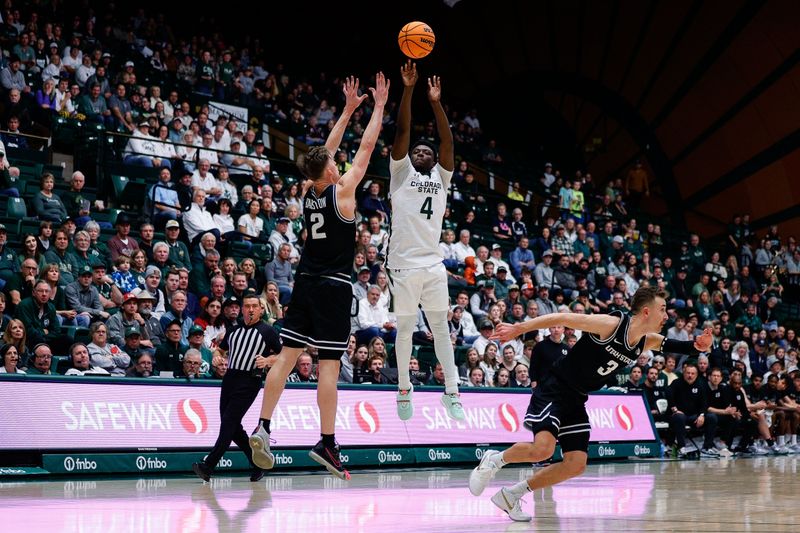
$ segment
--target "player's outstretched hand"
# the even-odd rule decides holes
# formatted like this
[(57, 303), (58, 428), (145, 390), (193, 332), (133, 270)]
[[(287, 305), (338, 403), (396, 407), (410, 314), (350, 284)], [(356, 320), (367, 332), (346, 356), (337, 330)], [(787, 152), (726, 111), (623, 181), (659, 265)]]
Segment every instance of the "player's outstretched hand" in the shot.
[(404, 86), (414, 86), (418, 80), (418, 76), (416, 68), (416, 64), (409, 59), (405, 65), (401, 66), (401, 74)]
[(370, 88), (374, 99), (376, 106), (385, 106), (388, 98), (390, 82), (381, 71), (376, 74), (376, 88)]
[(694, 347), (700, 352), (706, 353), (710, 351), (713, 342), (712, 329), (707, 327), (700, 336), (696, 337), (694, 344)]
[(367, 98), (367, 94), (359, 95), (359, 79), (352, 76), (346, 78), (343, 88), (343, 92), (345, 96), (345, 108), (351, 112), (358, 108), (361, 103)]
[(428, 78), (428, 98), (431, 103), (439, 102), (441, 97), (441, 82), (439, 76), (433, 76), (430, 78)]
[(496, 327), (495, 331), (490, 338), (490, 340), (494, 340), (502, 342), (506, 342), (514, 339), (522, 333), (518, 331), (518, 328), (516, 324), (502, 323)]

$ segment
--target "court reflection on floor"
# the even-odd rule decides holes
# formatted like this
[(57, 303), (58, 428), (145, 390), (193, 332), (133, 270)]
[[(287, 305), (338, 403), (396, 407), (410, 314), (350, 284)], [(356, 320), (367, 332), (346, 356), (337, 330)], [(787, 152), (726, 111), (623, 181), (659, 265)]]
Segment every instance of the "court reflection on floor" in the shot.
[[(318, 533), (325, 531), (392, 531), (402, 528), (418, 531), (503, 531), (511, 522), (484, 497), (473, 498), (465, 487), (469, 470), (419, 470), (409, 471), (357, 472), (349, 483), (324, 475), (270, 475), (255, 485), (243, 477), (220, 477), (205, 485), (193, 477), (125, 479), (83, 479), (34, 482), (0, 482), (0, 499), (3, 503), (3, 529), (7, 531), (145, 532), (156, 531), (300, 531)], [(590, 531), (604, 528), (609, 531), (674, 529), (678, 521), (682, 530), (725, 531), (761, 530), (759, 526), (769, 526), (769, 531), (799, 531), (793, 514), (775, 510), (790, 509), (800, 488), (797, 472), (799, 457), (778, 457), (726, 461), (654, 462), (590, 465), (585, 475), (559, 486), (527, 497), (523, 508), (534, 516), (536, 527)], [(492, 486), (507, 485), (526, 478), (532, 470), (504, 468)]]

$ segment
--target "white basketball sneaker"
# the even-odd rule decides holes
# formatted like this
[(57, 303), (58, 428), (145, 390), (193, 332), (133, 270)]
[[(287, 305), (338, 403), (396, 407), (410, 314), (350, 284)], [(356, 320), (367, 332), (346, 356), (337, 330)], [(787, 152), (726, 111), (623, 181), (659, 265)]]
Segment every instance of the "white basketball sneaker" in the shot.
[(490, 500), (500, 509), (507, 513), (510, 518), (517, 522), (527, 522), (532, 520), (532, 516), (522, 511), (520, 505), (521, 497), (516, 496), (506, 488), (501, 488)]
[(478, 466), (474, 468), (470, 475), (469, 482), (469, 490), (475, 496), (481, 495), (490, 481), (501, 468), (500, 461), (502, 457), (501, 452), (494, 450), (486, 450)]

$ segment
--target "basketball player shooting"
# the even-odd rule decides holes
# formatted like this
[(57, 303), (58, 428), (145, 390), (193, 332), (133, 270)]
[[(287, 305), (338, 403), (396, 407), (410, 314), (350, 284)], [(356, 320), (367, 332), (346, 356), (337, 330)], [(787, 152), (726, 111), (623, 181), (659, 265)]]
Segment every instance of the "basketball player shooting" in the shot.
[(305, 226), (309, 228), (308, 237), (297, 271), (296, 282), (281, 333), (283, 347), (266, 380), (259, 424), (249, 439), (255, 465), (265, 469), (272, 469), (275, 457), (270, 451), (270, 419), (285, 387), (286, 379), (306, 345), (318, 348), (319, 365), (317, 397), (320, 414), (321, 439), (309, 453), (310, 457), (339, 478), (348, 479), (349, 475), (340, 462), (340, 450), (334, 435), (340, 357), (347, 347), (350, 331), (350, 313), (352, 298), (350, 274), (355, 253), (356, 203), (355, 192), (366, 171), (380, 131), (384, 108), (388, 97), (389, 82), (380, 71), (376, 77), (376, 87), (370, 88), (375, 102), (371, 117), (351, 167), (344, 175), (339, 175), (333, 156), (339, 145), (352, 114), (368, 96), (358, 94), (359, 81), (351, 77), (344, 84), (345, 108), (330, 134), (325, 146), (315, 147), (297, 161), (300, 169), (313, 183), (303, 197)]
[(450, 418), (463, 421), (464, 413), (458, 393), (458, 374), (448, 328), (447, 315), (449, 302), (446, 271), (442, 262), (443, 257), (438, 244), (447, 200), (447, 194), (454, 169), (453, 137), (441, 101), (441, 84), (438, 75), (428, 79), (428, 99), (433, 110), (440, 139), (439, 154), (433, 144), (423, 140), (413, 143), (409, 156), (412, 94), (418, 78), (416, 65), (409, 60), (401, 69), (404, 88), (398, 115), (396, 135), (391, 154), (390, 171), (390, 193), (393, 209), (392, 223), (386, 264), (398, 326), (395, 346), (398, 372), (397, 413), (402, 420), (409, 420), (413, 415), (412, 394), (413, 390), (408, 371), (412, 348), (412, 336), (417, 320), (417, 312), (420, 305), (426, 314), (433, 338), (436, 355), (444, 370), (445, 391), (441, 401)]
[(523, 323), (499, 325), (492, 339), (506, 342), (528, 332), (555, 326), (563, 326), (583, 331), (583, 335), (570, 351), (555, 362), (550, 375), (534, 389), (524, 422), (525, 426), (534, 433), (534, 441), (517, 443), (502, 452), (488, 450), (470, 476), (469, 489), (473, 495), (480, 495), (498, 470), (509, 463), (535, 463), (551, 458), (558, 440), (563, 452), (563, 461), (539, 470), (529, 479), (507, 488), (503, 487), (490, 500), (515, 521), (531, 521), (531, 516), (521, 511), (520, 499), (528, 492), (559, 483), (583, 473), (587, 463), (590, 425), (585, 406), (589, 393), (600, 389), (615, 375), (634, 363), (642, 352), (648, 350), (693, 355), (708, 351), (712, 343), (711, 329), (707, 329), (693, 341), (679, 341), (668, 339), (659, 334), (667, 318), (664, 294), (654, 287), (644, 287), (637, 290), (632, 299), (632, 317), (616, 311), (606, 315), (586, 315), (567, 313), (548, 314)]

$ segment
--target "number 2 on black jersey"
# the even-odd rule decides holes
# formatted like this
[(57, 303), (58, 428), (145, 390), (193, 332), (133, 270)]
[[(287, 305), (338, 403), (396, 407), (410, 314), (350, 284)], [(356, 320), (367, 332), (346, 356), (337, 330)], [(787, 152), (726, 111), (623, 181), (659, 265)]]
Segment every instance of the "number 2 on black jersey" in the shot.
[(432, 197), (428, 196), (424, 201), (420, 209), (420, 213), (427, 215), (427, 220), (430, 220), (433, 214), (432, 203)]
[(326, 238), (325, 232), (319, 230), (324, 224), (324, 217), (322, 213), (313, 213), (309, 216), (312, 223), (311, 230), (311, 235), (312, 239), (322, 239)]

